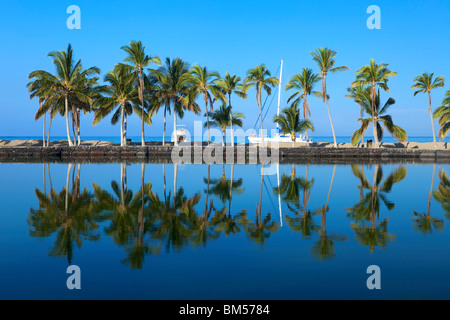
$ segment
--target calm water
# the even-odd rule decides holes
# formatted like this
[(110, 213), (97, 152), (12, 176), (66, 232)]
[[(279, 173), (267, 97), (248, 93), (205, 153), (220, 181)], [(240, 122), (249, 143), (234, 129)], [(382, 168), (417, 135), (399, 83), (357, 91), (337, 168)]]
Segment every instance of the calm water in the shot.
[[(277, 175), (261, 176), (261, 165), (223, 165), (101, 164), (4, 164), (0, 165), (0, 298), (70, 299), (74, 298), (213, 299), (317, 299), (450, 298), (450, 184), (445, 174), (450, 173), (449, 165), (285, 165), (280, 165), (280, 183), (278, 188)], [(367, 266), (376, 264), (381, 268), (381, 290), (367, 290)], [(73, 264), (81, 268), (81, 290), (68, 290), (66, 268)]]

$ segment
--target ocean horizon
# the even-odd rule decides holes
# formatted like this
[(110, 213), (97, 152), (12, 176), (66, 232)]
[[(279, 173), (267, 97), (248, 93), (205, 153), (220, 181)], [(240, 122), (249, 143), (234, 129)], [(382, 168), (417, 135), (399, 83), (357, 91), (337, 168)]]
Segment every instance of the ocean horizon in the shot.
[[(120, 143), (120, 136), (81, 136), (82, 141), (93, 141), (91, 140), (106, 141), (116, 143)], [(10, 141), (15, 140), (42, 140), (42, 136), (0, 136), (0, 140), (6, 140)], [(433, 142), (433, 138), (425, 136), (412, 136), (408, 138), (407, 142), (417, 142), (422, 143)], [(333, 136), (310, 136), (314, 142), (333, 142)], [(337, 143), (351, 143), (351, 136), (336, 136)], [(147, 142), (162, 142), (162, 136), (146, 136), (145, 138)], [(393, 137), (387, 137), (385, 136), (381, 142), (392, 143), (399, 141)], [(51, 136), (49, 141), (67, 140), (67, 136)], [(132, 140), (132, 142), (141, 142), (141, 136), (128, 136), (127, 138)], [(198, 142), (202, 140), (201, 137), (193, 137), (193, 141)], [(450, 142), (450, 137), (446, 137), (443, 141), (437, 140), (439, 142)], [(170, 143), (171, 139), (171, 136), (166, 136), (165, 141)], [(221, 139), (216, 141), (212, 135), (212, 142), (216, 142), (221, 143)], [(366, 136), (365, 140), (374, 138), (370, 136)], [(204, 137), (202, 141), (206, 142), (207, 141)], [(237, 137), (235, 137), (235, 141), (237, 144)], [(248, 139), (246, 137), (246, 143), (248, 143)], [(229, 139), (225, 139), (226, 143)]]

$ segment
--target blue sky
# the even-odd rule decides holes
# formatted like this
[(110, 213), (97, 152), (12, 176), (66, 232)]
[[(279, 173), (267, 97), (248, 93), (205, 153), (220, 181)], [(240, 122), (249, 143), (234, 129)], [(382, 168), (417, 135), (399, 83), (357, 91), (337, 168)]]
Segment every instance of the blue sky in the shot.
[[(0, 21), (1, 32), (0, 53), (0, 136), (23, 135), (42, 135), (42, 121), (33, 119), (39, 102), (30, 99), (26, 87), (28, 73), (39, 68), (54, 72), (51, 59), (46, 56), (50, 51), (66, 49), (68, 42), (72, 44), (76, 57), (82, 59), (84, 67), (97, 66), (102, 70), (102, 77), (126, 56), (119, 48), (133, 40), (142, 40), (149, 54), (165, 57), (180, 57), (192, 64), (198, 63), (222, 74), (228, 71), (243, 78), (248, 70), (263, 62), (275, 74), (282, 58), (284, 60), (283, 85), (304, 67), (318, 70), (309, 53), (317, 47), (328, 47), (338, 52), (336, 59), (337, 65), (346, 65), (350, 70), (328, 76), (327, 86), (331, 97), (330, 105), (337, 136), (349, 136), (358, 128), (359, 106), (344, 96), (356, 70), (373, 59), (386, 63), (399, 74), (389, 81), (390, 92), (382, 94), (382, 100), (392, 97), (397, 100), (391, 111), (394, 121), (408, 132), (408, 136), (431, 136), (431, 127), (427, 106), (428, 100), (424, 93), (413, 98), (412, 79), (423, 72), (432, 72), (447, 78), (446, 86), (433, 91), (433, 108), (440, 106), (445, 90), (450, 88), (449, 40), (450, 26), (449, 22), (450, 4), (449, 0), (433, 1), (363, 1), (261, 1), (160, 0), (98, 1), (25, 1), (1, 0)], [(316, 131), (314, 135), (323, 136), (332, 135), (325, 105), (318, 98), (310, 97), (309, 102)], [(253, 128), (259, 113), (256, 103), (254, 90), (250, 90), (248, 99), (232, 98), (234, 110), (245, 113), (244, 129)], [(92, 114), (82, 118), (82, 135), (119, 135), (119, 126), (111, 126), (109, 119), (92, 128)], [(66, 27), (67, 7), (74, 4), (81, 8), (81, 30), (70, 30)], [(381, 8), (381, 30), (370, 30), (366, 27), (367, 7), (374, 4)], [(146, 136), (162, 136), (162, 112), (153, 118), (153, 125), (146, 128)], [(52, 135), (65, 135), (65, 121), (60, 117), (53, 122)], [(129, 120), (128, 135), (140, 136), (140, 123), (137, 117)], [(265, 122), (266, 129), (273, 127), (272, 118), (276, 111), (276, 96)], [(178, 122), (192, 128), (193, 120), (202, 120), (201, 116), (188, 115)], [(288, 95), (283, 89), (281, 107), (286, 107)], [(168, 133), (172, 130), (172, 118), (168, 118)]]

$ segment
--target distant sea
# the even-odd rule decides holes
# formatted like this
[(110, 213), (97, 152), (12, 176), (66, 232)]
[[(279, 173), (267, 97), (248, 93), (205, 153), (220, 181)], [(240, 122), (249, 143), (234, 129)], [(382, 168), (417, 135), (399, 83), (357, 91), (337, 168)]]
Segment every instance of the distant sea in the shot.
[[(95, 140), (108, 141), (115, 143), (120, 143), (120, 136), (82, 136), (81, 139), (85, 141), (91, 140)], [(42, 139), (42, 136), (0, 136), (0, 140), (37, 140)], [(432, 137), (412, 136), (408, 138), (408, 142), (433, 142)], [(314, 142), (333, 142), (333, 136), (310, 136)], [(338, 143), (351, 143), (351, 136), (338, 136), (336, 138)], [(162, 136), (149, 136), (145, 138), (147, 142), (152, 141), (158, 142), (162, 142)], [(384, 136), (382, 142), (388, 142), (386, 143), (394, 142), (398, 142), (398, 140), (394, 138), (389, 136)], [(66, 140), (67, 136), (51, 136), (49, 141)], [(141, 142), (141, 136), (128, 136), (127, 139), (132, 139), (132, 142)], [(203, 139), (200, 137), (194, 137), (192, 140), (197, 142)], [(450, 137), (446, 137), (442, 142), (450, 142)], [(165, 139), (166, 142), (170, 142), (172, 137), (168, 136)], [(365, 140), (369, 139), (373, 139), (373, 137), (366, 137)], [(237, 141), (236, 137), (235, 139), (236, 143)], [(248, 142), (247, 138), (245, 142)], [(216, 142), (222, 142), (220, 140)], [(202, 140), (206, 141), (205, 139)]]

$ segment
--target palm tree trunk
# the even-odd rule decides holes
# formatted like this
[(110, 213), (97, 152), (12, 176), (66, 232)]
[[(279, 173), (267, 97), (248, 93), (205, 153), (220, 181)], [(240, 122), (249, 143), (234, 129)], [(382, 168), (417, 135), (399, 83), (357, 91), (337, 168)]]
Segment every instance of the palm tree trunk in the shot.
[(166, 115), (167, 107), (165, 104), (164, 109), (164, 120), (163, 135), (162, 145), (164, 146), (165, 144), (166, 127)]
[(222, 130), (222, 145), (224, 148), (225, 144), (224, 140), (225, 138), (225, 130)]
[(124, 143), (126, 146), (127, 142), (127, 115), (128, 114), (124, 113)]
[(50, 132), (51, 127), (52, 123), (52, 117), (50, 113), (50, 120), (48, 129), (47, 138), (47, 146), (49, 146)]
[(230, 115), (230, 122), (231, 138), (231, 146), (235, 147), (234, 146), (234, 134), (233, 130), (232, 115), (231, 98), (231, 93), (229, 93), (229, 99)]
[(121, 123), (120, 127), (121, 135), (121, 146), (124, 146), (125, 145), (124, 140), (123, 127), (124, 129), (124, 107), (122, 104), (121, 109)]
[(79, 145), (81, 145), (81, 139), (80, 128), (81, 122), (80, 124), (81, 116), (79, 109), (77, 112), (77, 120), (76, 124), (77, 128), (78, 144)]
[[(44, 113), (43, 126), (43, 147), (47, 147), (46, 146), (45, 140), (46, 142), (45, 135), (46, 119), (46, 113)], [(41, 109), (41, 102), (39, 102), (39, 106)]]
[(231, 166), (231, 172), (230, 183), (229, 200), (229, 214), (231, 214), (231, 203), (232, 197), (233, 181), (234, 167), (234, 163), (232, 163)]
[(437, 147), (435, 133), (434, 123), (432, 111), (431, 106), (431, 94), (432, 93), (428, 92), (429, 104), (428, 108), (430, 115), (432, 127), (433, 135), (433, 139), (435, 149)]
[(178, 142), (177, 129), (177, 117), (175, 107), (174, 105), (174, 111), (173, 109), (174, 117), (174, 139), (175, 137), (174, 142), (174, 146), (178, 146)]
[(67, 137), (69, 146), (71, 146), (73, 145), (72, 142), (70, 135), (69, 122), (69, 112), (68, 103), (68, 99), (69, 98), (65, 97), (65, 111), (66, 121)]
[(163, 162), (163, 182), (164, 198), (165, 203), (166, 201), (166, 180), (165, 169), (165, 165)]
[(264, 169), (264, 164), (261, 164), (262, 168), (261, 166), (261, 175), (260, 192), (260, 198), (259, 205), (258, 208), (259, 206), (258, 214), (259, 212), (259, 217), (261, 216), (262, 206), (262, 191), (263, 185)]
[[(307, 112), (306, 108), (307, 104), (307, 94), (304, 93), (303, 95), (304, 97), (304, 117), (306, 121), (307, 119)], [(309, 140), (308, 129), (306, 129), (306, 141), (308, 141)]]
[(372, 118), (373, 132), (375, 143), (376, 148), (379, 148), (378, 136), (376, 128), (375, 113), (375, 105), (376, 91), (376, 87), (374, 83), (372, 86)]
[[(360, 106), (360, 118), (362, 119), (364, 115), (364, 109), (362, 103)], [(362, 132), (361, 141), (362, 145), (364, 142), (364, 132)]]
[(262, 142), (264, 145), (264, 137), (263, 120), (262, 108), (261, 101), (261, 89), (258, 94), (259, 94), (259, 101), (260, 113), (261, 130)]
[(67, 216), (68, 206), (69, 188), (69, 182), (70, 172), (72, 168), (73, 163), (69, 163), (66, 178), (65, 203), (65, 213)]
[(208, 98), (205, 94), (204, 98), (205, 102), (205, 107), (207, 123), (208, 140), (208, 145), (210, 142), (210, 134), (209, 119), (208, 104), (207, 106), (208, 102)]
[(333, 137), (334, 143), (334, 147), (337, 148), (337, 144), (335, 132), (333, 123), (331, 115), (329, 106), (328, 102), (328, 98), (324, 98), (326, 99), (326, 103), (329, 117), (331, 125)]
[(140, 74), (140, 84), (139, 88), (140, 94), (140, 98), (142, 110), (142, 117), (141, 136), (141, 145), (144, 146), (145, 146), (145, 142), (144, 127), (144, 108), (143, 93), (144, 89), (143, 76), (141, 72)]

